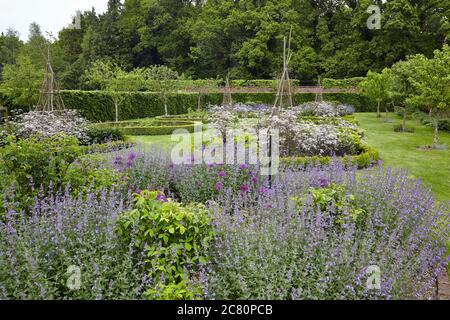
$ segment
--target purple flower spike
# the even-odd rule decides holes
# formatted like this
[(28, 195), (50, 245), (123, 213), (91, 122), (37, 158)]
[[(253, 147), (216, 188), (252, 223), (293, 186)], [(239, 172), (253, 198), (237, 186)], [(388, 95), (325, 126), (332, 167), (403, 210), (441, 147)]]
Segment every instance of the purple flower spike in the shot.
[(238, 167), (242, 170), (245, 170), (249, 168), (250, 167), (246, 164), (242, 164)]
[(259, 188), (259, 192), (260, 194), (264, 194), (268, 193), (268, 189), (264, 187), (260, 187), (262, 188)]
[(128, 158), (129, 161), (133, 161), (137, 158), (137, 154), (133, 152), (130, 152)]
[(215, 187), (218, 192), (222, 191), (224, 186), (222, 182), (218, 182)]
[(223, 177), (227, 176), (226, 175), (225, 171), (220, 171), (218, 174), (218, 176), (223, 178)]
[(329, 181), (326, 179), (323, 178), (319, 179), (319, 186), (322, 188), (328, 188), (330, 185)]

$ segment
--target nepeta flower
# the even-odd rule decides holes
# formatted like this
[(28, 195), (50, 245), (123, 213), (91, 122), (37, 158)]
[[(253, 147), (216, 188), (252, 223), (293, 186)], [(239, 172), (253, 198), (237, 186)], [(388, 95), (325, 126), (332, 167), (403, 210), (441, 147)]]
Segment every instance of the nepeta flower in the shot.
[(221, 182), (217, 182), (215, 187), (217, 191), (220, 191), (218, 192), (222, 191), (222, 190), (224, 186), (225, 185)]

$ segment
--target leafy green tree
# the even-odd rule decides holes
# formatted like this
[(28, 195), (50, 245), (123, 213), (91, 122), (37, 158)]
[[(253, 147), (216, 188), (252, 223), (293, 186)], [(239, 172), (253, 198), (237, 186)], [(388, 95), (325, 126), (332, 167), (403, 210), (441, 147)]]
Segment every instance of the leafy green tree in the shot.
[(111, 62), (96, 61), (90, 69), (86, 70), (83, 78), (87, 85), (93, 88), (102, 90), (107, 92), (111, 98), (113, 102), (115, 110), (115, 121), (118, 122), (120, 118), (119, 108), (126, 98), (126, 93), (130, 92), (137, 91), (144, 87), (145, 81), (143, 69), (137, 69), (131, 72), (127, 72)]
[(0, 87), (12, 100), (17, 105), (22, 106), (31, 110), (32, 106), (37, 103), (39, 95), (39, 90), (42, 84), (44, 73), (44, 68), (37, 68), (29, 56), (23, 55), (19, 55), (16, 64), (8, 64), (4, 66), (3, 72), (2, 76), (3, 80)]
[(0, 38), (0, 74), (2, 73), (2, 69), (4, 64), (13, 64), (15, 63), (20, 50), (23, 44), (19, 37), (19, 33), (15, 30), (10, 28), (6, 32), (6, 34), (1, 33)]
[(433, 59), (429, 59), (422, 55), (415, 56), (416, 69), (416, 73), (411, 79), (411, 81), (416, 93), (406, 100), (417, 107), (423, 107), (427, 110), (434, 121), (434, 138), (433, 147), (438, 149), (439, 145), (438, 135), (439, 129), (439, 118), (442, 113), (450, 110), (450, 47), (446, 44), (442, 50), (435, 50)]
[(382, 103), (387, 103), (390, 99), (389, 84), (390, 70), (386, 69), (381, 73), (377, 73), (369, 71), (365, 80), (360, 83), (361, 93), (368, 97), (371, 100), (377, 102), (377, 117), (380, 118), (381, 116), (380, 107)]
[(175, 71), (165, 66), (152, 66), (149, 68), (145, 69), (144, 74), (146, 81), (150, 87), (155, 88), (155, 91), (158, 92), (160, 101), (164, 106), (165, 116), (169, 116), (168, 100), (171, 94), (179, 88), (179, 82), (173, 80), (179, 80), (180, 78), (179, 74)]

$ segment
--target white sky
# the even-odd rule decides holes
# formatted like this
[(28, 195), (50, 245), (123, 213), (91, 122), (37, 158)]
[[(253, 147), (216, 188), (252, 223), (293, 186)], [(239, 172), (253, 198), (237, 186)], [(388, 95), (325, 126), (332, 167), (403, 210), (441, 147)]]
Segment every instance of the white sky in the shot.
[(95, 7), (97, 13), (102, 13), (106, 10), (108, 0), (0, 0), (0, 33), (6, 31), (9, 26), (19, 31), (22, 41), (28, 38), (29, 23), (36, 22), (40, 25), (43, 32), (50, 31), (56, 36), (62, 28), (69, 25), (72, 21), (72, 17), (75, 16), (77, 10), (84, 11)]

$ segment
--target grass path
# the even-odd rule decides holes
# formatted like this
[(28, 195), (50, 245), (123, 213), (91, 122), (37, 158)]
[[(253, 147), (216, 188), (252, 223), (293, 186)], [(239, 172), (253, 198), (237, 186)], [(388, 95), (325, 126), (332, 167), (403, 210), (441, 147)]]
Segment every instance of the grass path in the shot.
[[(366, 130), (366, 142), (380, 152), (383, 162), (387, 166), (405, 168), (409, 170), (411, 177), (421, 179), (426, 185), (430, 185), (434, 194), (441, 200), (450, 200), (450, 150), (421, 150), (417, 147), (431, 145), (433, 141), (433, 129), (429, 127), (421, 125), (418, 121), (409, 120), (407, 126), (415, 128), (415, 133), (398, 133), (394, 132), (393, 127), (401, 123), (401, 118), (393, 114), (389, 115), (392, 122), (385, 122), (384, 119), (377, 119), (376, 114), (372, 113), (358, 113), (354, 115), (359, 122), (361, 127)], [(450, 148), (450, 133), (444, 132), (440, 132), (440, 144), (447, 144)]]

